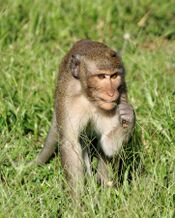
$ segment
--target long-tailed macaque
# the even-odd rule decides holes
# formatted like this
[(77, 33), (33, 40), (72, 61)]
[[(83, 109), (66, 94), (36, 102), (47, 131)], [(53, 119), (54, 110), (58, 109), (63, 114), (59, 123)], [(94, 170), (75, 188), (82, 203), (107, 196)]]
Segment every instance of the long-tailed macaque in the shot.
[(55, 107), (52, 120), (52, 123), (43, 148), (35, 160), (37, 164), (44, 164), (54, 152), (58, 141), (60, 145), (61, 161), (66, 174), (68, 182), (73, 194), (77, 192), (77, 186), (80, 181), (83, 181), (84, 173), (84, 166), (86, 167), (87, 173), (91, 174), (91, 160), (88, 153), (88, 145), (83, 147), (80, 142), (81, 132), (90, 124), (99, 137), (99, 142), (102, 153), (99, 156), (99, 160), (97, 172), (98, 177), (102, 184), (107, 185), (109, 181), (107, 167), (107, 163), (106, 159), (112, 158), (116, 156), (123, 145), (127, 143), (129, 138), (133, 131), (135, 120), (133, 107), (128, 103), (127, 96), (127, 90), (125, 80), (125, 72), (123, 64), (118, 54), (107, 46), (102, 43), (89, 40), (80, 40), (73, 46), (63, 59), (60, 65), (55, 96)]

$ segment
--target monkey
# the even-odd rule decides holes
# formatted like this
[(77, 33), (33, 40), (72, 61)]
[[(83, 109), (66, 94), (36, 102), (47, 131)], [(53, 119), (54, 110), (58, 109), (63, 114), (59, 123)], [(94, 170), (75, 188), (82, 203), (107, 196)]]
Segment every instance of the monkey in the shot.
[(68, 184), (74, 197), (79, 192), (77, 187), (80, 182), (83, 190), (84, 170), (84, 165), (88, 174), (92, 176), (91, 161), (89, 156), (88, 147), (82, 148), (80, 141), (81, 132), (86, 128), (89, 123), (91, 127), (99, 136), (99, 145), (102, 152), (98, 157), (97, 175), (101, 183), (106, 186), (111, 184), (109, 179), (108, 164), (108, 160), (117, 156), (121, 148), (127, 143), (133, 132), (135, 124), (135, 113), (132, 105), (128, 102), (127, 91), (127, 87), (125, 79), (125, 70), (123, 62), (119, 54), (115, 51), (103, 43), (86, 39), (77, 41), (64, 57), (60, 64), (59, 69), (56, 86), (54, 110), (50, 129), (43, 148), (36, 158), (35, 163), (39, 165), (46, 163), (54, 152), (59, 143), (61, 163), (66, 175)]

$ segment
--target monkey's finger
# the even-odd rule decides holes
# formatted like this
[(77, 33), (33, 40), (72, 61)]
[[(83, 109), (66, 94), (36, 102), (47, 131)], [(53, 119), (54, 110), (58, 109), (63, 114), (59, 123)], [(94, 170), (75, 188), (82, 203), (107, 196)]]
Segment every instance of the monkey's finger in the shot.
[(127, 128), (129, 126), (129, 122), (125, 120), (122, 120), (122, 126), (123, 128)]
[(113, 181), (108, 181), (106, 185), (108, 186), (106, 187), (113, 187)]
[(121, 118), (123, 119), (130, 120), (130, 118), (134, 115), (130, 113), (126, 113), (122, 112), (124, 113), (120, 113)]
[(120, 114), (121, 113), (133, 113), (133, 109), (130, 107), (126, 107), (121, 105), (121, 107), (119, 107)]

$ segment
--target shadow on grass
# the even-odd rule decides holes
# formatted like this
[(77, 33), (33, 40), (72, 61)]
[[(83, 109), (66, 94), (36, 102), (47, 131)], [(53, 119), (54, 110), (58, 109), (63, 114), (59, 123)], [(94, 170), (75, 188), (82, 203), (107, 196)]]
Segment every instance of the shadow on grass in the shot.
[(119, 155), (118, 165), (118, 169), (117, 178), (118, 182), (117, 182), (119, 186), (122, 185), (125, 180), (126, 180), (130, 183), (135, 175), (140, 175), (144, 172), (144, 168), (141, 155), (142, 155), (142, 146), (141, 133), (138, 128), (136, 128), (133, 135), (130, 140), (128, 144), (124, 146)]

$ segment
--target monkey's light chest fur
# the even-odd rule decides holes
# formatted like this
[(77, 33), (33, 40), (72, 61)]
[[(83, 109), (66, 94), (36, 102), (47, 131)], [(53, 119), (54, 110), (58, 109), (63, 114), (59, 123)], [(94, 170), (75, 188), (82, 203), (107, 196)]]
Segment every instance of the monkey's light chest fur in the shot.
[[(66, 91), (66, 95), (69, 96), (65, 102), (66, 114), (66, 121), (67, 125), (64, 129), (64, 134), (68, 139), (72, 135), (77, 136), (75, 140), (78, 140), (77, 132), (81, 132), (85, 128), (89, 121), (93, 123), (94, 130), (101, 136), (101, 145), (104, 151), (107, 156), (111, 156), (115, 154), (119, 150), (122, 145), (123, 139), (126, 135), (122, 133), (123, 129), (120, 130), (121, 126), (119, 119), (119, 114), (117, 109), (113, 115), (108, 116), (102, 113), (97, 107), (93, 105), (83, 93), (81, 89), (81, 85), (80, 82), (75, 80), (76, 81), (70, 82)], [(70, 95), (71, 91), (75, 86), (73, 94)]]

